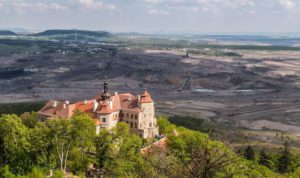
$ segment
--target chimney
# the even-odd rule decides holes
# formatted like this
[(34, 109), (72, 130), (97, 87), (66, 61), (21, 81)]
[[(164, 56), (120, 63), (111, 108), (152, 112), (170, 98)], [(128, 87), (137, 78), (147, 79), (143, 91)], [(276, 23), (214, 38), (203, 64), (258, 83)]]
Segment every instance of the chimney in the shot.
[(129, 96), (128, 99), (128, 101), (131, 101), (131, 96)]
[(65, 101), (65, 104), (69, 105), (71, 103), (69, 101)]
[(66, 109), (66, 104), (63, 104), (63, 109)]
[(52, 101), (52, 107), (55, 108), (57, 107), (57, 101)]
[(110, 101), (109, 104), (111, 109), (113, 109), (113, 102)]
[(84, 100), (84, 104), (87, 104), (87, 100)]
[(93, 112), (95, 112), (98, 107), (98, 104), (100, 104), (96, 101), (94, 101), (93, 104)]
[(117, 90), (116, 92), (115, 90), (115, 96), (119, 95), (118, 94)]
[(142, 100), (141, 99), (141, 96), (140, 95), (136, 96), (138, 97), (138, 101)]

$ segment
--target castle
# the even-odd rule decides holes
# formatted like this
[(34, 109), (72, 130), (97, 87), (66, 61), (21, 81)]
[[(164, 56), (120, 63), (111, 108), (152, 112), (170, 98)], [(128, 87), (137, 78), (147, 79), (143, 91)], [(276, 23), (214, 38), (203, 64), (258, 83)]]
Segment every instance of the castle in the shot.
[(112, 94), (108, 92), (108, 83), (104, 81), (104, 88), (103, 92), (94, 98), (90, 100), (86, 100), (72, 104), (68, 101), (61, 102), (53, 100), (49, 100), (42, 109), (38, 112), (43, 120), (54, 118), (71, 118), (76, 110), (89, 114), (93, 119), (95, 123), (96, 127), (96, 131), (97, 135), (102, 129), (111, 129), (115, 127), (118, 122), (125, 122), (129, 125), (131, 132), (139, 135), (143, 138), (152, 138), (158, 135), (158, 129), (157, 122), (155, 116), (154, 103), (149, 93), (145, 90), (143, 94), (136, 96), (129, 93), (120, 94), (116, 92)]

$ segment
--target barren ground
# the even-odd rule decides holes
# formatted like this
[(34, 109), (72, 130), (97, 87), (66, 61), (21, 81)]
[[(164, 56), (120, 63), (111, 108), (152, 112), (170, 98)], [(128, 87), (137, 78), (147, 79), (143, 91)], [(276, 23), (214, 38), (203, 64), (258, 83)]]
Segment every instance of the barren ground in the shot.
[[(5, 103), (54, 99), (66, 99), (74, 101), (92, 97), (101, 91), (103, 79), (107, 76), (112, 91), (139, 93), (146, 86), (155, 100), (158, 114), (177, 115), (188, 115), (233, 125), (239, 128), (246, 128), (256, 130), (263, 130), (267, 129), (287, 132), (300, 137), (300, 51), (272, 51), (238, 50), (242, 57), (219, 56), (191, 54), (187, 58), (184, 51), (176, 50), (129, 50), (121, 49), (113, 58), (108, 51), (93, 55), (88, 55), (80, 53), (70, 54), (53, 53), (31, 54), (15, 54), (8, 56), (0, 56), (0, 102)], [(188, 75), (191, 79), (183, 91), (178, 92)]]

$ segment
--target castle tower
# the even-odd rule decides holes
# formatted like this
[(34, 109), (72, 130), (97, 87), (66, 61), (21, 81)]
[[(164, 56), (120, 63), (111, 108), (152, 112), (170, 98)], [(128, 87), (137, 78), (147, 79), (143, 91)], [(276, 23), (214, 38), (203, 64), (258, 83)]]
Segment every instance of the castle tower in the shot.
[(102, 92), (101, 96), (100, 100), (103, 101), (104, 101), (110, 98), (111, 96), (108, 92), (109, 88), (108, 87), (108, 82), (106, 81), (105, 80), (104, 85), (103, 94)]
[(141, 127), (144, 131), (144, 138), (148, 138), (152, 137), (152, 138), (156, 135), (158, 135), (158, 132), (157, 121), (155, 117), (155, 114), (154, 103), (149, 93), (145, 90), (143, 94), (139, 96), (138, 97), (138, 105), (142, 112), (141, 115), (140, 119)]

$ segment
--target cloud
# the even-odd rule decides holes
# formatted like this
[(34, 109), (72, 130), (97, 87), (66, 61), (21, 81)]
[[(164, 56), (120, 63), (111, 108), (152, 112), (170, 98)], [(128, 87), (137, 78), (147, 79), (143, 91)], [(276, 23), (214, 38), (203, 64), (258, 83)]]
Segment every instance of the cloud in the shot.
[(198, 3), (205, 6), (212, 6), (222, 8), (222, 7), (231, 8), (236, 8), (246, 6), (251, 7), (255, 7), (256, 5), (255, 1), (253, 0), (197, 0)]
[(295, 5), (294, 1), (290, 0), (279, 0), (279, 4), (284, 8), (288, 10), (291, 10), (295, 8), (296, 4)]
[(30, 11), (34, 10), (42, 12), (42, 11), (55, 10), (65, 10), (69, 8), (60, 4), (51, 2), (52, 3), (45, 3), (37, 2), (33, 3), (19, 2), (15, 2), (12, 4), (16, 12), (23, 14), (25, 11), (26, 10), (30, 10)]
[(164, 6), (169, 8), (168, 10), (172, 9), (173, 10), (180, 10), (196, 12), (202, 11), (207, 12), (218, 12), (221, 10), (232, 9), (236, 9), (240, 8), (241, 10), (247, 8), (251, 10), (256, 7), (257, 3), (255, 2), (261, 2), (261, 0), (260, 1), (254, 0), (145, 0), (143, 1), (147, 3), (154, 7), (156, 6), (159, 7)]
[(88, 0), (78, 0), (80, 4), (81, 3), (84, 6), (88, 8), (95, 9), (102, 9), (111, 10), (115, 10), (117, 9), (115, 5), (114, 4), (104, 3), (100, 1)]
[(160, 10), (152, 9), (148, 11), (149, 14), (158, 15), (170, 15), (170, 13), (166, 11), (162, 10)]
[(161, 2), (161, 0), (144, 0), (145, 2), (153, 4), (157, 4)]

